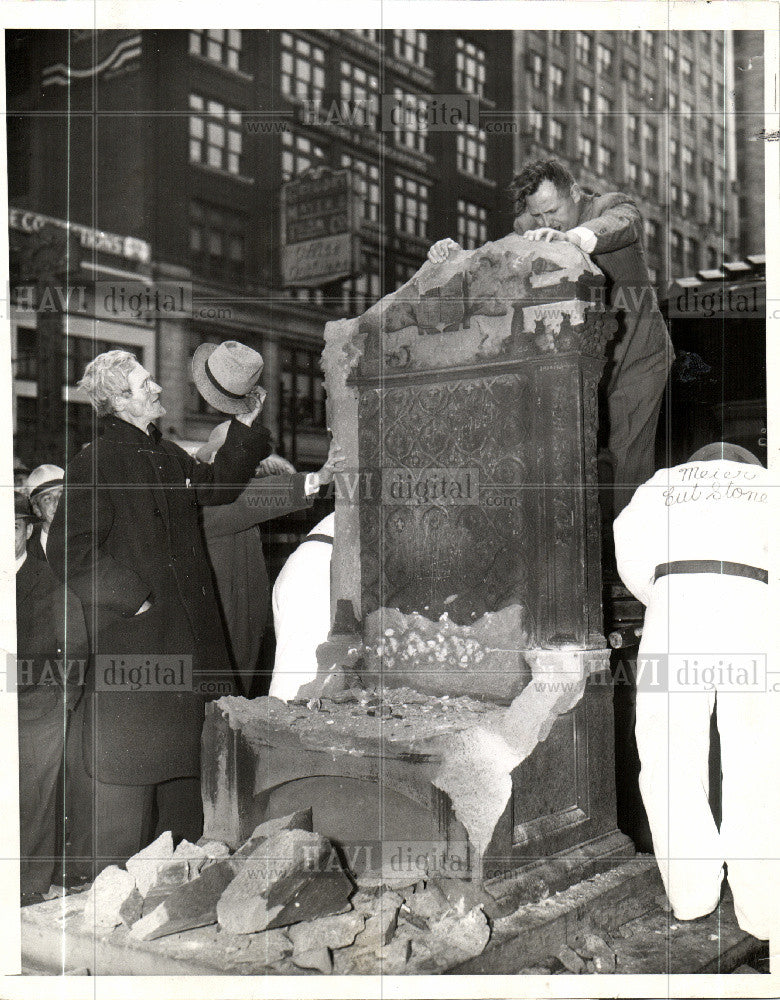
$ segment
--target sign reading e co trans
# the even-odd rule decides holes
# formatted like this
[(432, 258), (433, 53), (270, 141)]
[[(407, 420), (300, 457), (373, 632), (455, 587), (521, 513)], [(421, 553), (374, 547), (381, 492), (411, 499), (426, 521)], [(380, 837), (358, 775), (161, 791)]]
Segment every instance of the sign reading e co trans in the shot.
[(332, 281), (347, 278), (356, 273), (359, 251), (358, 238), (355, 231), (359, 221), (350, 172), (346, 170), (335, 171), (322, 167), (313, 169), (283, 185), (281, 191), (281, 213), (282, 279), (285, 286), (317, 287)]

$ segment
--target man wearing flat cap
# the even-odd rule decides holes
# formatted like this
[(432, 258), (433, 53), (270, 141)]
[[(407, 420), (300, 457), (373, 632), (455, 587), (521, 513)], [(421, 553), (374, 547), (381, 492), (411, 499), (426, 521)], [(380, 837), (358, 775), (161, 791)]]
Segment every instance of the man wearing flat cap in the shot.
[[(658, 471), (635, 495), (614, 523), (617, 566), (624, 583), (647, 608), (637, 662), (636, 737), (641, 764), (640, 787), (649, 822), (657, 861), (676, 920), (694, 920), (711, 912), (719, 903), (725, 861), (739, 927), (758, 938), (774, 939), (780, 895), (780, 863), (778, 856), (780, 745), (778, 726), (780, 693), (765, 666), (769, 646), (768, 549), (771, 484), (768, 472), (750, 451), (719, 441), (696, 451), (684, 465)], [(721, 746), (722, 820), (718, 829), (708, 802), (710, 719), (715, 706)]]
[[(70, 839), (74, 856), (95, 857), (97, 870), (114, 860), (124, 861), (156, 836), (151, 821), (156, 808), (158, 833), (170, 829), (175, 839), (197, 840), (202, 831), (199, 754), (205, 698), (234, 691), (227, 649), (199, 524), (199, 506), (233, 502), (269, 449), (268, 432), (256, 421), (265, 395), (257, 384), (264, 363), (257, 352), (234, 341), (201, 351), (192, 366), (197, 381), (206, 381), (220, 402), (228, 402), (234, 415), (213, 465), (200, 464), (175, 444), (162, 437), (154, 422), (166, 412), (160, 402), (161, 388), (132, 354), (120, 350), (101, 354), (88, 365), (80, 384), (101, 419), (99, 436), (68, 464), (63, 497), (50, 530), (47, 550), (51, 565), (82, 599), (90, 632), (92, 660), (87, 679), (89, 693), (83, 700), (82, 745), (68, 766), (73, 779), (71, 812), (80, 817)], [(85, 802), (94, 805), (94, 816), (84, 817)]]

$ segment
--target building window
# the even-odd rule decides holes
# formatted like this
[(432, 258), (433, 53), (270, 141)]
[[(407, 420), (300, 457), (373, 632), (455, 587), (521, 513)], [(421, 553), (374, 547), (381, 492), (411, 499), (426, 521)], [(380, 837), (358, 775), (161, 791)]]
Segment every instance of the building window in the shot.
[(670, 90), (667, 96), (668, 109), (671, 115), (676, 115), (679, 107), (679, 100), (676, 91)]
[(427, 235), (428, 211), (428, 189), (427, 185), (408, 177), (396, 174), (395, 179), (395, 231), (399, 234), (405, 234), (424, 239)]
[(529, 66), (532, 86), (537, 90), (541, 90), (544, 85), (544, 61), (541, 55), (537, 53), (531, 53)]
[(681, 117), (682, 123), (685, 128), (692, 128), (694, 124), (694, 113), (692, 105), (687, 101), (683, 100), (681, 103)]
[(643, 135), (645, 146), (646, 154), (652, 156), (657, 156), (659, 151), (658, 142), (658, 128), (654, 123), (646, 121), (643, 124)]
[(683, 84), (684, 83), (690, 87), (693, 83), (693, 65), (691, 60), (685, 56), (681, 56), (680, 61), (680, 66)]
[(414, 277), (422, 265), (419, 263), (413, 263), (406, 261), (396, 260), (394, 266), (395, 285), (396, 289), (405, 284)]
[(377, 29), (350, 29), (350, 33), (367, 40), (375, 43), (379, 43), (379, 33)]
[(671, 263), (673, 272), (677, 275), (681, 274), (684, 270), (683, 247), (683, 242), (681, 234), (673, 229), (670, 234), (670, 251)]
[(685, 217), (691, 217), (696, 211), (696, 194), (688, 189), (683, 188), (682, 195), (682, 212)]
[(680, 164), (680, 147), (679, 142), (675, 137), (670, 137), (669, 142), (669, 155), (671, 167), (679, 168)]
[(550, 44), (557, 48), (563, 48), (564, 44), (564, 32), (560, 30), (554, 30), (549, 32)]
[(654, 32), (645, 30), (641, 32), (642, 40), (642, 50), (643, 54), (646, 59), (654, 60), (656, 53), (656, 36)]
[(593, 144), (590, 138), (579, 133), (577, 139), (579, 157), (586, 167), (591, 168), (592, 164)]
[(283, 131), (282, 136), (282, 154), (281, 158), (282, 170), (282, 180), (287, 181), (313, 167), (324, 163), (325, 157), (324, 149), (307, 137), (290, 131)]
[(634, 114), (627, 114), (626, 120), (628, 145), (635, 148), (639, 140), (639, 117)]
[(19, 326), (17, 330), (16, 353), (14, 374), (16, 379), (36, 381), (38, 376), (38, 336), (37, 329)]
[(670, 196), (672, 207), (679, 212), (681, 204), (680, 189), (678, 184), (674, 182), (671, 182), (670, 187)]
[(192, 92), (189, 96), (190, 115), (189, 120), (190, 150), (190, 162), (206, 166), (236, 175), (246, 174), (243, 165), (241, 112), (234, 108), (227, 107), (220, 102), (206, 98)]
[(623, 74), (623, 79), (627, 82), (628, 91), (631, 93), (635, 93), (638, 87), (639, 79), (639, 74), (638, 67), (628, 61), (624, 61), (622, 70)]
[(589, 85), (582, 83), (579, 88), (579, 107), (583, 114), (589, 115), (592, 111), (593, 93), (592, 89)]
[(457, 241), (466, 251), (484, 245), (487, 241), (487, 209), (462, 199), (458, 199)]
[(322, 99), (325, 82), (325, 50), (321, 47), (288, 32), (281, 32), (281, 90), (287, 97), (300, 100), (318, 101)]
[(686, 265), (689, 270), (694, 271), (698, 270), (699, 266), (700, 251), (700, 247), (697, 241), (690, 237), (686, 237), (685, 242)]
[(693, 151), (685, 145), (682, 150), (682, 162), (683, 172), (686, 179), (690, 179), (693, 171)]
[(528, 116), (528, 121), (527, 125), (528, 131), (535, 141), (541, 142), (543, 134), (543, 113), (537, 109), (533, 109)]
[(212, 206), (193, 199), (190, 203), (189, 221), (190, 235), (190, 253), (194, 269), (211, 277), (232, 283), (242, 283), (245, 271), (245, 235), (247, 228), (247, 220), (243, 214)]
[(363, 210), (363, 221), (379, 224), (381, 216), (381, 184), (380, 169), (378, 164), (368, 162), (348, 154), (341, 154), (341, 166), (350, 170), (355, 181), (356, 189), (361, 193)]
[(648, 76), (643, 76), (642, 87), (642, 100), (648, 102), (653, 102), (655, 99), (655, 83), (654, 79)]
[(659, 223), (651, 219), (645, 219), (644, 224), (645, 242), (650, 252), (654, 254), (658, 252), (658, 249), (661, 243), (661, 227)]
[(597, 46), (597, 69), (602, 74), (610, 74), (612, 70), (612, 59), (613, 61), (612, 51), (607, 47), (600, 43)]
[(396, 144), (405, 148), (424, 155), (426, 151), (426, 131), (419, 127), (419, 122), (425, 122), (427, 113), (427, 103), (423, 97), (406, 92), (396, 86), (394, 90), (395, 106), (393, 116), (397, 122), (394, 129), (394, 136)]
[(121, 350), (128, 351), (134, 355), (140, 364), (144, 366), (144, 347), (131, 344), (112, 342), (85, 337), (68, 336), (65, 340), (64, 371), (65, 382), (69, 386), (75, 386), (82, 377), (86, 366), (98, 355), (111, 350)]
[(636, 189), (638, 185), (638, 175), (639, 169), (637, 164), (632, 161), (628, 161), (626, 175), (629, 183), (633, 189)]
[(719, 249), (715, 247), (707, 247), (707, 269), (719, 269), (719, 264), (720, 256)]
[(485, 130), (459, 121), (456, 136), (456, 160), (457, 168), (460, 172), (479, 178), (484, 178), (486, 174), (487, 156), (487, 134)]
[(552, 147), (557, 150), (562, 151), (564, 144), (564, 127), (563, 123), (556, 119), (552, 118), (549, 121), (549, 140)]
[(658, 191), (658, 175), (657, 173), (646, 168), (643, 170), (642, 181), (644, 192), (650, 197), (657, 197)]
[(578, 31), (576, 35), (575, 51), (577, 61), (583, 65), (590, 66), (592, 62), (592, 36), (587, 32)]
[(550, 77), (552, 92), (554, 97), (559, 98), (563, 96), (564, 92), (564, 76), (562, 68), (553, 64), (550, 67)]
[(597, 113), (604, 115), (611, 115), (614, 111), (614, 102), (605, 95), (599, 94), (597, 97)]
[(377, 255), (364, 252), (362, 256), (362, 273), (343, 282), (342, 288), (341, 309), (350, 315), (359, 315), (376, 302), (382, 297), (381, 280), (379, 259)]
[(423, 69), (426, 64), (427, 42), (427, 32), (413, 29), (393, 29), (393, 54), (398, 58), (403, 59)]
[(240, 68), (242, 49), (242, 31), (233, 29), (207, 29), (189, 31), (189, 50), (190, 54), (199, 56), (220, 64), (237, 72)]
[(611, 149), (599, 144), (597, 152), (598, 159), (597, 162), (597, 172), (601, 175), (611, 172), (613, 167), (613, 153)]
[(486, 73), (486, 55), (484, 50), (464, 38), (458, 37), (456, 41), (456, 88), (463, 92), (480, 96), (484, 96)]
[(325, 409), (325, 395), (324, 382), (320, 364), (320, 348), (309, 349), (289, 344), (283, 344), (280, 354), (281, 383), (280, 388), (280, 420), (285, 430), (302, 428), (325, 429), (327, 425)]
[(341, 70), (340, 86), (341, 112), (345, 121), (351, 123), (353, 127), (376, 129), (379, 97), (379, 84), (377, 75), (370, 73), (361, 67), (342, 59), (340, 66)]
[(664, 56), (669, 71), (673, 72), (676, 60), (676, 53), (671, 43), (667, 41), (664, 44)]
[(715, 106), (718, 111), (725, 109), (725, 89), (722, 81), (718, 80), (715, 84)]

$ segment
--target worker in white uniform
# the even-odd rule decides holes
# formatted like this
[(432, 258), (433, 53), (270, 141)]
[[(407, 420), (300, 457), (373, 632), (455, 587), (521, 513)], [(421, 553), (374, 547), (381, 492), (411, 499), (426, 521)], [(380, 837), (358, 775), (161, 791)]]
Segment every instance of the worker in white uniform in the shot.
[[(614, 523), (617, 564), (623, 582), (647, 608), (637, 664), (636, 735), (641, 765), (640, 788), (650, 825), (656, 859), (674, 915), (678, 920), (692, 920), (710, 913), (719, 903), (725, 861), (739, 927), (761, 939), (775, 938), (780, 892), (780, 737), (780, 697), (766, 681), (765, 658), (768, 646), (768, 577), (769, 473), (749, 451), (722, 441), (699, 450), (683, 465), (659, 471), (639, 489)], [(722, 771), (722, 821), (719, 831), (710, 809), (708, 765), (710, 719), (716, 700)]]
[(318, 523), (286, 561), (273, 587), (272, 604), (276, 642), (276, 654), (269, 695), (287, 701), (295, 699), (301, 685), (314, 680), (317, 675), (316, 649), (327, 640), (330, 627), (330, 569), (333, 541), (335, 514), (331, 513)]

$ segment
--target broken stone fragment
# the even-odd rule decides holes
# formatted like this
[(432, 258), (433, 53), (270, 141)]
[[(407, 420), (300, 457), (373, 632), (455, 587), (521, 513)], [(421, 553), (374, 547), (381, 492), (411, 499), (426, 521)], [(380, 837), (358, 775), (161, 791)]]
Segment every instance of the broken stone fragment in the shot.
[(173, 853), (173, 846), (172, 835), (170, 831), (166, 831), (152, 843), (128, 860), (126, 864), (127, 871), (134, 877), (138, 889), (142, 896), (146, 896), (149, 889), (156, 884), (159, 870), (162, 865), (172, 859)]
[(322, 948), (338, 949), (351, 945), (359, 932), (363, 930), (366, 920), (366, 914), (355, 911), (324, 917), (289, 927), (287, 933), (296, 950), (302, 950)]
[(486, 918), (480, 907), (473, 909), (463, 917), (453, 913), (446, 914), (440, 919), (430, 924), (430, 942), (426, 942), (438, 961), (441, 955), (462, 955), (461, 961), (481, 954), (490, 939), (490, 929)]
[(605, 940), (598, 935), (591, 933), (585, 933), (576, 937), (573, 943), (574, 950), (584, 959), (589, 959), (593, 966), (593, 971), (606, 974), (614, 972), (616, 967), (616, 958), (615, 953)]
[(416, 892), (406, 898), (406, 906), (412, 916), (428, 921), (441, 916), (451, 907), (447, 898), (436, 884), (432, 883), (422, 892)]
[(579, 975), (584, 973), (586, 968), (585, 962), (580, 955), (567, 945), (563, 944), (557, 953), (557, 957), (568, 972), (575, 975)]
[(85, 926), (99, 932), (111, 931), (115, 927), (122, 923), (121, 909), (136, 888), (135, 879), (129, 872), (112, 865), (104, 869), (99, 873), (87, 895), (84, 911)]
[(276, 966), (290, 956), (294, 947), (283, 930), (275, 929), (236, 939), (242, 946), (242, 960), (250, 961), (254, 964), (270, 967)]
[(349, 897), (353, 890), (351, 881), (341, 868), (335, 869), (329, 862), (336, 855), (329, 841), (321, 835), (298, 829), (279, 831), (262, 842), (251, 854), (229, 863), (239, 871), (217, 904), (218, 921), (222, 928), (233, 933), (245, 934), (293, 924), (344, 911), (349, 908)]
[(223, 842), (203, 837), (197, 841), (195, 846), (201, 848), (205, 853), (206, 859), (213, 860), (220, 860), (230, 855), (230, 848)]
[(436, 887), (445, 897), (448, 903), (461, 917), (477, 906), (482, 906), (485, 913), (491, 919), (497, 919), (504, 914), (506, 908), (485, 890), (473, 882), (469, 882), (458, 878), (433, 878), (429, 883), (429, 887)]
[(385, 892), (375, 899), (371, 914), (366, 921), (364, 928), (355, 940), (355, 947), (361, 950), (369, 950), (373, 951), (389, 942), (392, 938), (397, 926), (399, 910), (403, 901), (401, 896), (394, 892)]
[(331, 974), (333, 967), (330, 951), (325, 947), (300, 952), (294, 951), (291, 959), (294, 964), (300, 968), (309, 969), (315, 969), (325, 974)]
[(234, 859), (245, 857), (249, 855), (266, 840), (273, 835), (286, 830), (301, 830), (311, 833), (313, 829), (312, 810), (310, 807), (282, 817), (274, 818), (266, 821), (257, 826), (247, 840), (233, 855)]
[(185, 839), (179, 843), (174, 851), (173, 856), (173, 861), (186, 861), (188, 865), (188, 878), (192, 879), (196, 877), (204, 863), (208, 859), (209, 855), (205, 847), (194, 844)]
[(120, 908), (120, 916), (123, 923), (129, 928), (133, 926), (143, 915), (143, 909), (144, 899), (135, 887)]
[(173, 890), (164, 902), (132, 926), (130, 935), (140, 940), (148, 940), (215, 923), (217, 919), (217, 905), (226, 888), (235, 877), (235, 871), (231, 861), (223, 860), (214, 863), (195, 879)]

